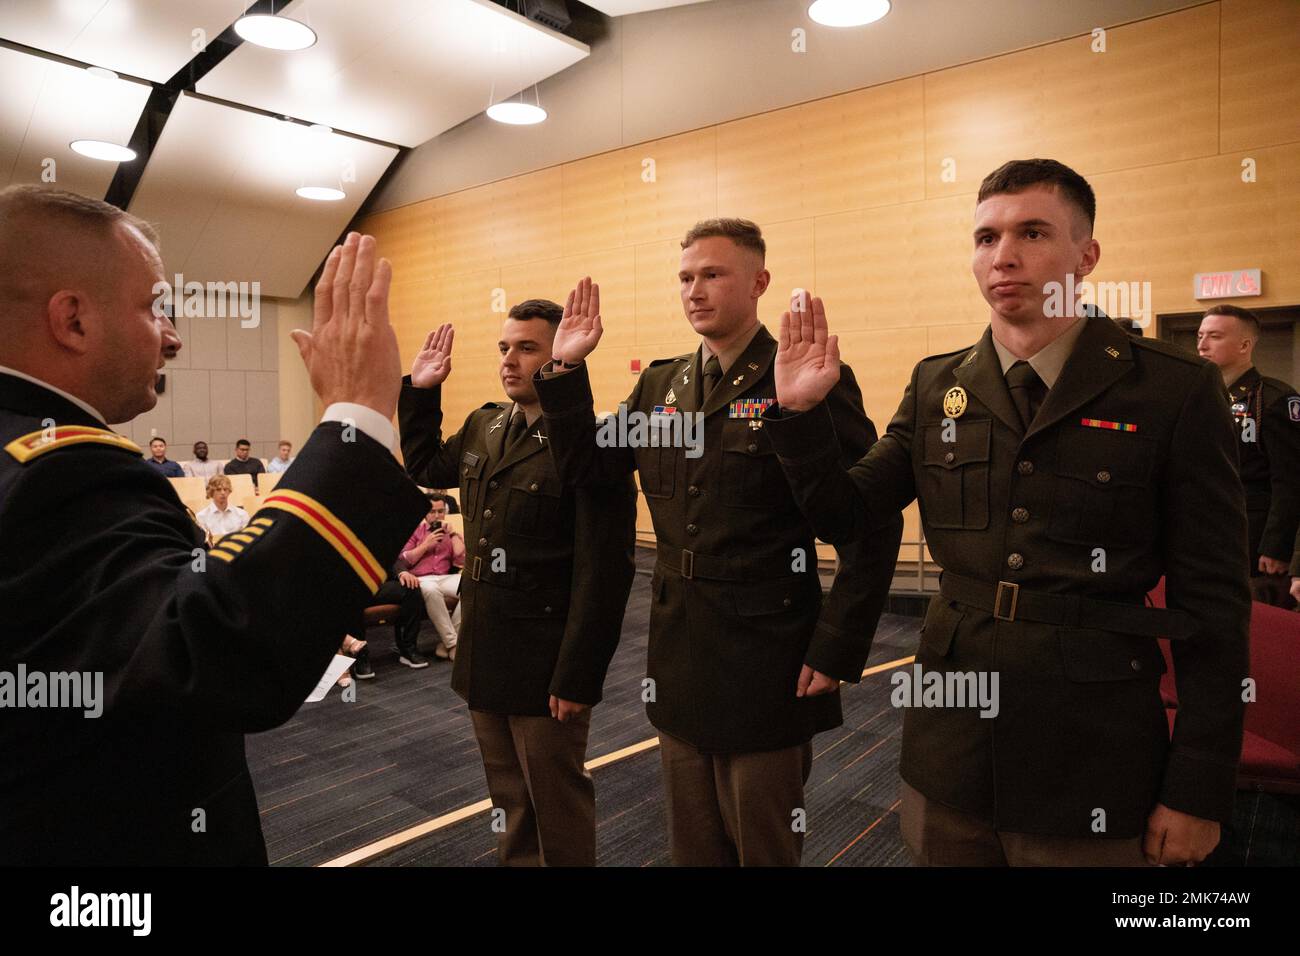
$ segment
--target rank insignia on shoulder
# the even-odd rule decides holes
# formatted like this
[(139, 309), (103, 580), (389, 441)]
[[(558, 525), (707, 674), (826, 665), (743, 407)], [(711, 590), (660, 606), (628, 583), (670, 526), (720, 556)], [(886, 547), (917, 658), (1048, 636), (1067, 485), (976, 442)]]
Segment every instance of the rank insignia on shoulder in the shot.
[(756, 399), (743, 399), (732, 401), (729, 405), (728, 417), (735, 419), (758, 419), (766, 409), (776, 403), (776, 398), (758, 398)]
[(96, 444), (112, 446), (139, 455), (143, 454), (142, 449), (132, 441), (107, 429), (85, 426), (60, 426), (30, 433), (13, 440), (5, 445), (5, 450), (19, 462), (24, 464), (39, 456), (55, 449), (84, 444)]
[(1127, 432), (1135, 432), (1139, 429), (1136, 424), (1087, 418), (1081, 419), (1081, 425), (1087, 427)]
[(1293, 395), (1287, 399), (1288, 416), (1291, 421), (1300, 422), (1300, 395)]
[(945, 393), (943, 400), (943, 411), (947, 417), (955, 419), (964, 414), (968, 405), (967, 394), (962, 386), (954, 386)]

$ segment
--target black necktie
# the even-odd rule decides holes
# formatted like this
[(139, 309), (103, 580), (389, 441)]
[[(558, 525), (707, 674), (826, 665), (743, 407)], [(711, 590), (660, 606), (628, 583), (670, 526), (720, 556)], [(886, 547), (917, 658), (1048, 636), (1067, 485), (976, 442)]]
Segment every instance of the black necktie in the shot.
[(505, 450), (508, 451), (517, 443), (522, 439), (526, 432), (527, 426), (525, 414), (521, 410), (517, 410), (511, 418), (507, 431), (505, 442)]
[(703, 394), (703, 398), (707, 400), (711, 392), (718, 384), (722, 377), (722, 370), (719, 362), (717, 356), (711, 356), (704, 366), (703, 379), (704, 386)]
[(1048, 391), (1047, 386), (1028, 362), (1021, 360), (1015, 362), (1007, 372), (1005, 378), (1012, 398), (1016, 406), (1026, 430), (1030, 427)]

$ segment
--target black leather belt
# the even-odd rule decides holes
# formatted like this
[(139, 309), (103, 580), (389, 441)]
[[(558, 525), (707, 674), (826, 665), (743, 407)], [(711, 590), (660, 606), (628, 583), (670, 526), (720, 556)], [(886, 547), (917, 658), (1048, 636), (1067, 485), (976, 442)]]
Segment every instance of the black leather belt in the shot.
[(695, 578), (724, 581), (750, 582), (773, 577), (771, 561), (758, 561), (752, 558), (736, 558), (708, 555), (685, 549), (673, 547), (662, 543), (657, 545), (657, 564), (667, 573), (678, 573), (687, 580)]
[(1024, 621), (1113, 631), (1133, 635), (1174, 639), (1187, 639), (1195, 630), (1192, 618), (1183, 611), (1104, 601), (1081, 596), (1029, 591), (1012, 582), (990, 582), (945, 572), (941, 576), (940, 593), (950, 600), (991, 613), (999, 621)]

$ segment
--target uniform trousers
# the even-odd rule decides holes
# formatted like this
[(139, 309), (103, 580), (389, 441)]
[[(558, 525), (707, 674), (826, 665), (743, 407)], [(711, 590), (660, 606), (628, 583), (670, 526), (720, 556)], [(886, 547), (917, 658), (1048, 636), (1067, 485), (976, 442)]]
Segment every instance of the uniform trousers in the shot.
[(900, 813), (903, 839), (915, 862), (923, 866), (1026, 866), (1125, 867), (1150, 866), (1142, 850), (1143, 837), (1121, 839), (1059, 836), (1002, 831), (968, 813), (928, 799), (905, 781), (900, 781), (902, 797)]
[(799, 866), (806, 828), (804, 788), (812, 767), (811, 743), (770, 751), (715, 754), (702, 753), (693, 745), (659, 731), (672, 864), (680, 866)]
[(470, 711), (483, 762), (493, 809), (494, 826), (504, 810), (504, 825), (498, 836), (498, 862), (507, 866), (595, 866), (595, 796), (593, 780), (584, 767), (591, 713), (589, 709), (563, 723), (550, 716), (503, 715), (474, 710)]

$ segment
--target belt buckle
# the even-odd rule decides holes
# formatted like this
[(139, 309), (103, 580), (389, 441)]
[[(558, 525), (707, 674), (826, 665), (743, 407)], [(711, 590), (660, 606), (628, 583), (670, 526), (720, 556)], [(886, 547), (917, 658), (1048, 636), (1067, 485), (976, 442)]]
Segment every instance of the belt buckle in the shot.
[[(994, 619), (1011, 622), (1015, 620), (1016, 611), (1020, 586), (1019, 583), (999, 581), (996, 592), (993, 613)], [(1001, 613), (1004, 589), (1010, 589), (1011, 599), (1009, 613), (1005, 616)]]
[(693, 565), (694, 553), (683, 548), (682, 554), (680, 571), (683, 578), (688, 579), (693, 579)]
[(477, 582), (480, 580), (481, 567), (482, 559), (480, 555), (474, 558), (471, 575), (471, 579)]

